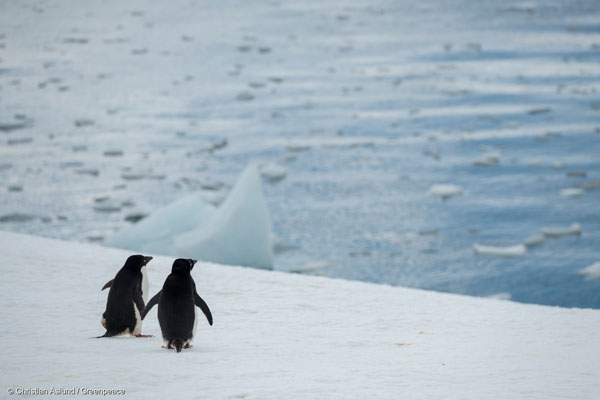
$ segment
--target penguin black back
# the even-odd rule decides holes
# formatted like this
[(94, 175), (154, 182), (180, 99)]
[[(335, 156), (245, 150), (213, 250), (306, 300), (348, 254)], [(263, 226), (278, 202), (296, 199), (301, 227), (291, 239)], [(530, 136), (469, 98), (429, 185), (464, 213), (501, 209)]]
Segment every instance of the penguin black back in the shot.
[(106, 329), (105, 337), (129, 333), (136, 335), (141, 335), (141, 313), (144, 308), (144, 302), (142, 296), (142, 268), (153, 258), (140, 255), (132, 255), (126, 261), (113, 280), (108, 282), (104, 287), (110, 287), (105, 313), (103, 313), (102, 324)]
[(195, 306), (199, 306), (212, 326), (212, 315), (209, 308), (197, 293), (195, 283), (190, 273), (197, 260), (188, 259), (176, 259), (173, 264), (171, 274), (166, 278), (162, 290), (155, 295), (148, 303), (142, 314), (142, 319), (153, 306), (158, 303), (158, 318), (166, 348), (174, 348), (179, 352), (183, 348), (191, 347), (196, 321)]
[(193, 287), (193, 279), (190, 273), (191, 268), (190, 263), (186, 260), (176, 260), (173, 265), (172, 272), (167, 278), (163, 286), (161, 298), (158, 310), (158, 316), (163, 336), (166, 340), (185, 339), (193, 337), (194, 318), (189, 316), (194, 316)]

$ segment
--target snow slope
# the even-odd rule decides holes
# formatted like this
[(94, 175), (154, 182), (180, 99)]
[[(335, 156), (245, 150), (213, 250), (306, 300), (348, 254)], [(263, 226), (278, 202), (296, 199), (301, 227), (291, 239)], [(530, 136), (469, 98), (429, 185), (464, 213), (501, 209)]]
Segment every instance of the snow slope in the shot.
[[(127, 399), (199, 398), (204, 399), (261, 399), (332, 398), (336, 399), (461, 398), (594, 399), (600, 392), (600, 310), (555, 308), (363, 283), (204, 263), (197, 264), (193, 272), (199, 292), (213, 311), (215, 324), (212, 328), (201, 319), (194, 348), (179, 354), (162, 349), (155, 309), (148, 316), (142, 332), (156, 336), (148, 339), (126, 338), (92, 339), (103, 332), (99, 322), (107, 296), (99, 288), (116, 273), (129, 253), (125, 251), (4, 232), (0, 232), (2, 358), (0, 364), (0, 381), (4, 391), (11, 388), (78, 388), (125, 389)], [(170, 270), (171, 258), (158, 256), (148, 266), (151, 293), (155, 293)]]

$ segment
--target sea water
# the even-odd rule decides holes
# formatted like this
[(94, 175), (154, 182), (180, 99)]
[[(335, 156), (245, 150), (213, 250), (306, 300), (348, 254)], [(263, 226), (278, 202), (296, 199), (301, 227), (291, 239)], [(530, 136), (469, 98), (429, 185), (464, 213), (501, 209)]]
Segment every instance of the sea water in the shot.
[[(147, 3), (15, 2), (4, 4), (0, 25), (0, 228), (64, 239), (102, 243), (117, 230), (140, 219), (157, 208), (196, 192), (215, 205), (221, 204), (247, 163), (262, 164), (263, 186), (278, 247), (274, 269), (552, 305), (600, 308), (600, 281), (578, 273), (600, 259), (600, 5), (597, 1), (479, 2), (337, 1), (303, 2), (192, 2)], [(578, 222), (578, 234), (543, 236), (544, 227), (569, 228)]]

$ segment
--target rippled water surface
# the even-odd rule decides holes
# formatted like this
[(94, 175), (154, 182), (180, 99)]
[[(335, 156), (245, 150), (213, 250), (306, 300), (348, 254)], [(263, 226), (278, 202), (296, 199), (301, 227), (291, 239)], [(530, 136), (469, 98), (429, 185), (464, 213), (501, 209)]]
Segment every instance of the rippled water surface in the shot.
[[(80, 2), (75, 0), (2, 2), (0, 12), (0, 229), (99, 243), (116, 230), (187, 193), (200, 190), (214, 203), (225, 196), (248, 161), (284, 166), (288, 175), (276, 182), (263, 182), (275, 234), (287, 249), (276, 254), (276, 269), (461, 293), (561, 306), (600, 307), (600, 280), (582, 276), (578, 271), (600, 260), (600, 9), (598, 1), (505, 2), (499, 1), (417, 3), (405, 1), (225, 2)], [(576, 222), (581, 228), (580, 234), (552, 237), (516, 257), (476, 254), (473, 245), (514, 246), (550, 227), (567, 228)], [(429, 190), (441, 184), (457, 185), (463, 192), (444, 199)]]

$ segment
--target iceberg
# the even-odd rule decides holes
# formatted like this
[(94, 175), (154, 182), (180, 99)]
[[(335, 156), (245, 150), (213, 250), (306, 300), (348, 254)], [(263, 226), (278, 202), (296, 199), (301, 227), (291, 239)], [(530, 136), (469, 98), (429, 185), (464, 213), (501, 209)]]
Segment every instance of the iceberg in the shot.
[(209, 220), (190, 231), (177, 236), (174, 240), (174, 249), (178, 257), (188, 257), (225, 264), (246, 266), (269, 269), (273, 267), (273, 250), (269, 212), (262, 192), (260, 176), (256, 165), (250, 165), (245, 169), (229, 196)]
[(180, 257), (193, 258), (225, 264), (264, 268), (273, 268), (273, 248), (269, 213), (262, 192), (260, 177), (256, 166), (251, 165), (244, 171), (224, 203), (218, 208), (207, 202), (202, 192), (187, 196), (155, 211), (137, 223), (121, 230), (107, 240), (106, 245), (136, 251)]
[(203, 200), (200, 194), (192, 194), (158, 209), (145, 218), (134, 224), (120, 230), (106, 241), (106, 245), (115, 247), (143, 252), (177, 256), (173, 245), (173, 239), (178, 235), (192, 230), (210, 220), (216, 212), (216, 208)]

